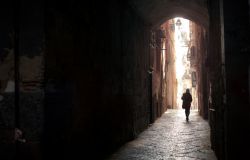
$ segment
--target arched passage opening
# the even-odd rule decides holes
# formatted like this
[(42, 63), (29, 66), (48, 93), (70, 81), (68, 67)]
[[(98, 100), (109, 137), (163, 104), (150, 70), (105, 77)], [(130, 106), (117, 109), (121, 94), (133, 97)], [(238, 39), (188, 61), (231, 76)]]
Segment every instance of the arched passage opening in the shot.
[(159, 110), (164, 111), (168, 109), (182, 109), (182, 100), (181, 98), (186, 89), (189, 89), (193, 97), (193, 100), (191, 109), (197, 109), (204, 118), (207, 118), (208, 110), (207, 105), (204, 101), (203, 95), (206, 90), (206, 74), (204, 70), (205, 68), (205, 61), (207, 54), (207, 30), (202, 26), (192, 21), (179, 17), (170, 19), (163, 23), (155, 32), (155, 35), (151, 37), (155, 40), (156, 45), (151, 45), (151, 64), (150, 64), (154, 71), (152, 75), (152, 115), (161, 116), (162, 112), (159, 113)]
[[(157, 45), (149, 45), (160, 49), (150, 49), (151, 58), (150, 65), (155, 71), (152, 75), (152, 107), (151, 111), (152, 117), (159, 117), (168, 108), (176, 109), (181, 107), (181, 92), (183, 92), (183, 88), (190, 88), (194, 97), (193, 105), (192, 109), (198, 109), (200, 113), (204, 118), (208, 118), (208, 104), (207, 100), (203, 99), (203, 95), (206, 94), (206, 75), (204, 71), (205, 67), (205, 60), (208, 52), (207, 48), (208, 38), (208, 32), (209, 18), (207, 8), (205, 2), (199, 4), (196, 0), (189, 3), (183, 2), (181, 5), (176, 2), (165, 1), (165, 3), (146, 4), (142, 2), (137, 4), (137, 10), (146, 20), (151, 26), (151, 33), (154, 32), (151, 36), (151, 42), (155, 42)], [(185, 78), (183, 74), (182, 80), (176, 78), (176, 57), (178, 50), (176, 53), (175, 34), (176, 36), (179, 30), (181, 38), (186, 38), (186, 57), (181, 61), (186, 60), (186, 65), (189, 69), (184, 68)], [(189, 33), (180, 31), (180, 26), (176, 28), (176, 21), (173, 19), (177, 17), (181, 17), (188, 20)], [(178, 83), (184, 85), (183, 87), (178, 89)], [(162, 84), (158, 84), (160, 80)], [(182, 83), (186, 80), (186, 84)], [(156, 69), (161, 67), (163, 68), (159, 69)]]

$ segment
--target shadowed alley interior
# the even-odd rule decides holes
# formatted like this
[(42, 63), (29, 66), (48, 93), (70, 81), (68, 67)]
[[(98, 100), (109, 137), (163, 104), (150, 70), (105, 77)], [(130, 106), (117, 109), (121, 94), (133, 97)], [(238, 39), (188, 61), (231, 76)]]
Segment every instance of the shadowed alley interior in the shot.
[[(197, 106), (201, 117), (208, 120), (211, 133), (211, 147), (214, 151), (218, 159), (243, 159), (249, 154), (249, 147), (242, 147), (249, 144), (250, 118), (249, 97), (250, 87), (250, 64), (249, 23), (250, 17), (249, 0), (234, 1), (212, 0), (117, 0), (100, 1), (96, 0), (84, 2), (73, 0), (57, 1), (41, 0), (33, 1), (29, 0), (25, 1), (0, 1), (0, 15), (2, 22), (0, 28), (0, 159), (58, 159), (63, 158), (74, 159), (78, 156), (82, 159), (102, 159), (116, 150), (125, 143), (134, 139), (151, 124), (155, 122), (167, 109), (176, 107), (174, 101), (176, 99), (173, 85), (175, 73), (163, 71), (167, 66), (172, 67), (168, 60), (172, 58), (166, 56), (172, 53), (170, 44), (171, 33), (166, 31), (171, 31), (171, 19), (181, 17), (190, 20), (196, 26), (194, 30), (197, 43), (190, 46), (190, 61), (194, 62), (196, 70), (197, 98)], [(163, 72), (167, 78), (163, 79)], [(163, 64), (164, 55), (166, 60)]]
[(182, 110), (176, 110), (170, 109), (163, 114), (161, 118), (157, 119), (154, 124), (141, 133), (134, 141), (129, 142), (123, 146), (116, 152), (110, 156), (107, 160), (146, 160), (161, 159), (165, 160), (172, 159), (197, 159), (216, 160), (215, 155), (211, 148), (209, 137), (209, 127), (208, 123), (199, 116), (197, 110), (192, 110), (190, 115), (191, 119), (189, 122), (186, 122)]

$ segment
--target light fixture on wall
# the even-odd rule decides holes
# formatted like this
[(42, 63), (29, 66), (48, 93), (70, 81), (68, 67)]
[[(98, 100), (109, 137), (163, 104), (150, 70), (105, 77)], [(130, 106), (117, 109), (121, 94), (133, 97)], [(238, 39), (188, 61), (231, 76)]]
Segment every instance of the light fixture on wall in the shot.
[(177, 19), (176, 23), (176, 27), (177, 25), (179, 29), (182, 24), (180, 19)]
[(180, 30), (182, 24), (180, 19), (178, 18), (175, 24), (178, 28)]

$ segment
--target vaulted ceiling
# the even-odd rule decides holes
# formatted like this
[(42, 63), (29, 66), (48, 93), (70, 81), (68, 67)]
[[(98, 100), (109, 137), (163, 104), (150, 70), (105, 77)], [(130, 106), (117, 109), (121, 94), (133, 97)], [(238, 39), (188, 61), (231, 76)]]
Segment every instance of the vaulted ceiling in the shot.
[(156, 27), (160, 25), (167, 20), (176, 17), (182, 17), (193, 21), (205, 27), (206, 28), (208, 27), (208, 23), (209, 17), (208, 18), (207, 0), (130, 0), (130, 3), (143, 18), (153, 26)]

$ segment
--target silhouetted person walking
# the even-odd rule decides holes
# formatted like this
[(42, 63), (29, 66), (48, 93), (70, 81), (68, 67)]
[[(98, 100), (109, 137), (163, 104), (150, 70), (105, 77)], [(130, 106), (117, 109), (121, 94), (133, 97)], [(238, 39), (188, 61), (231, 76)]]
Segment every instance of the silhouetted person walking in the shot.
[(190, 107), (191, 107), (192, 97), (190, 93), (189, 89), (186, 89), (186, 92), (184, 93), (183, 94), (181, 98), (182, 98), (183, 102), (182, 104), (182, 108), (185, 109), (186, 119), (186, 121), (189, 121)]

